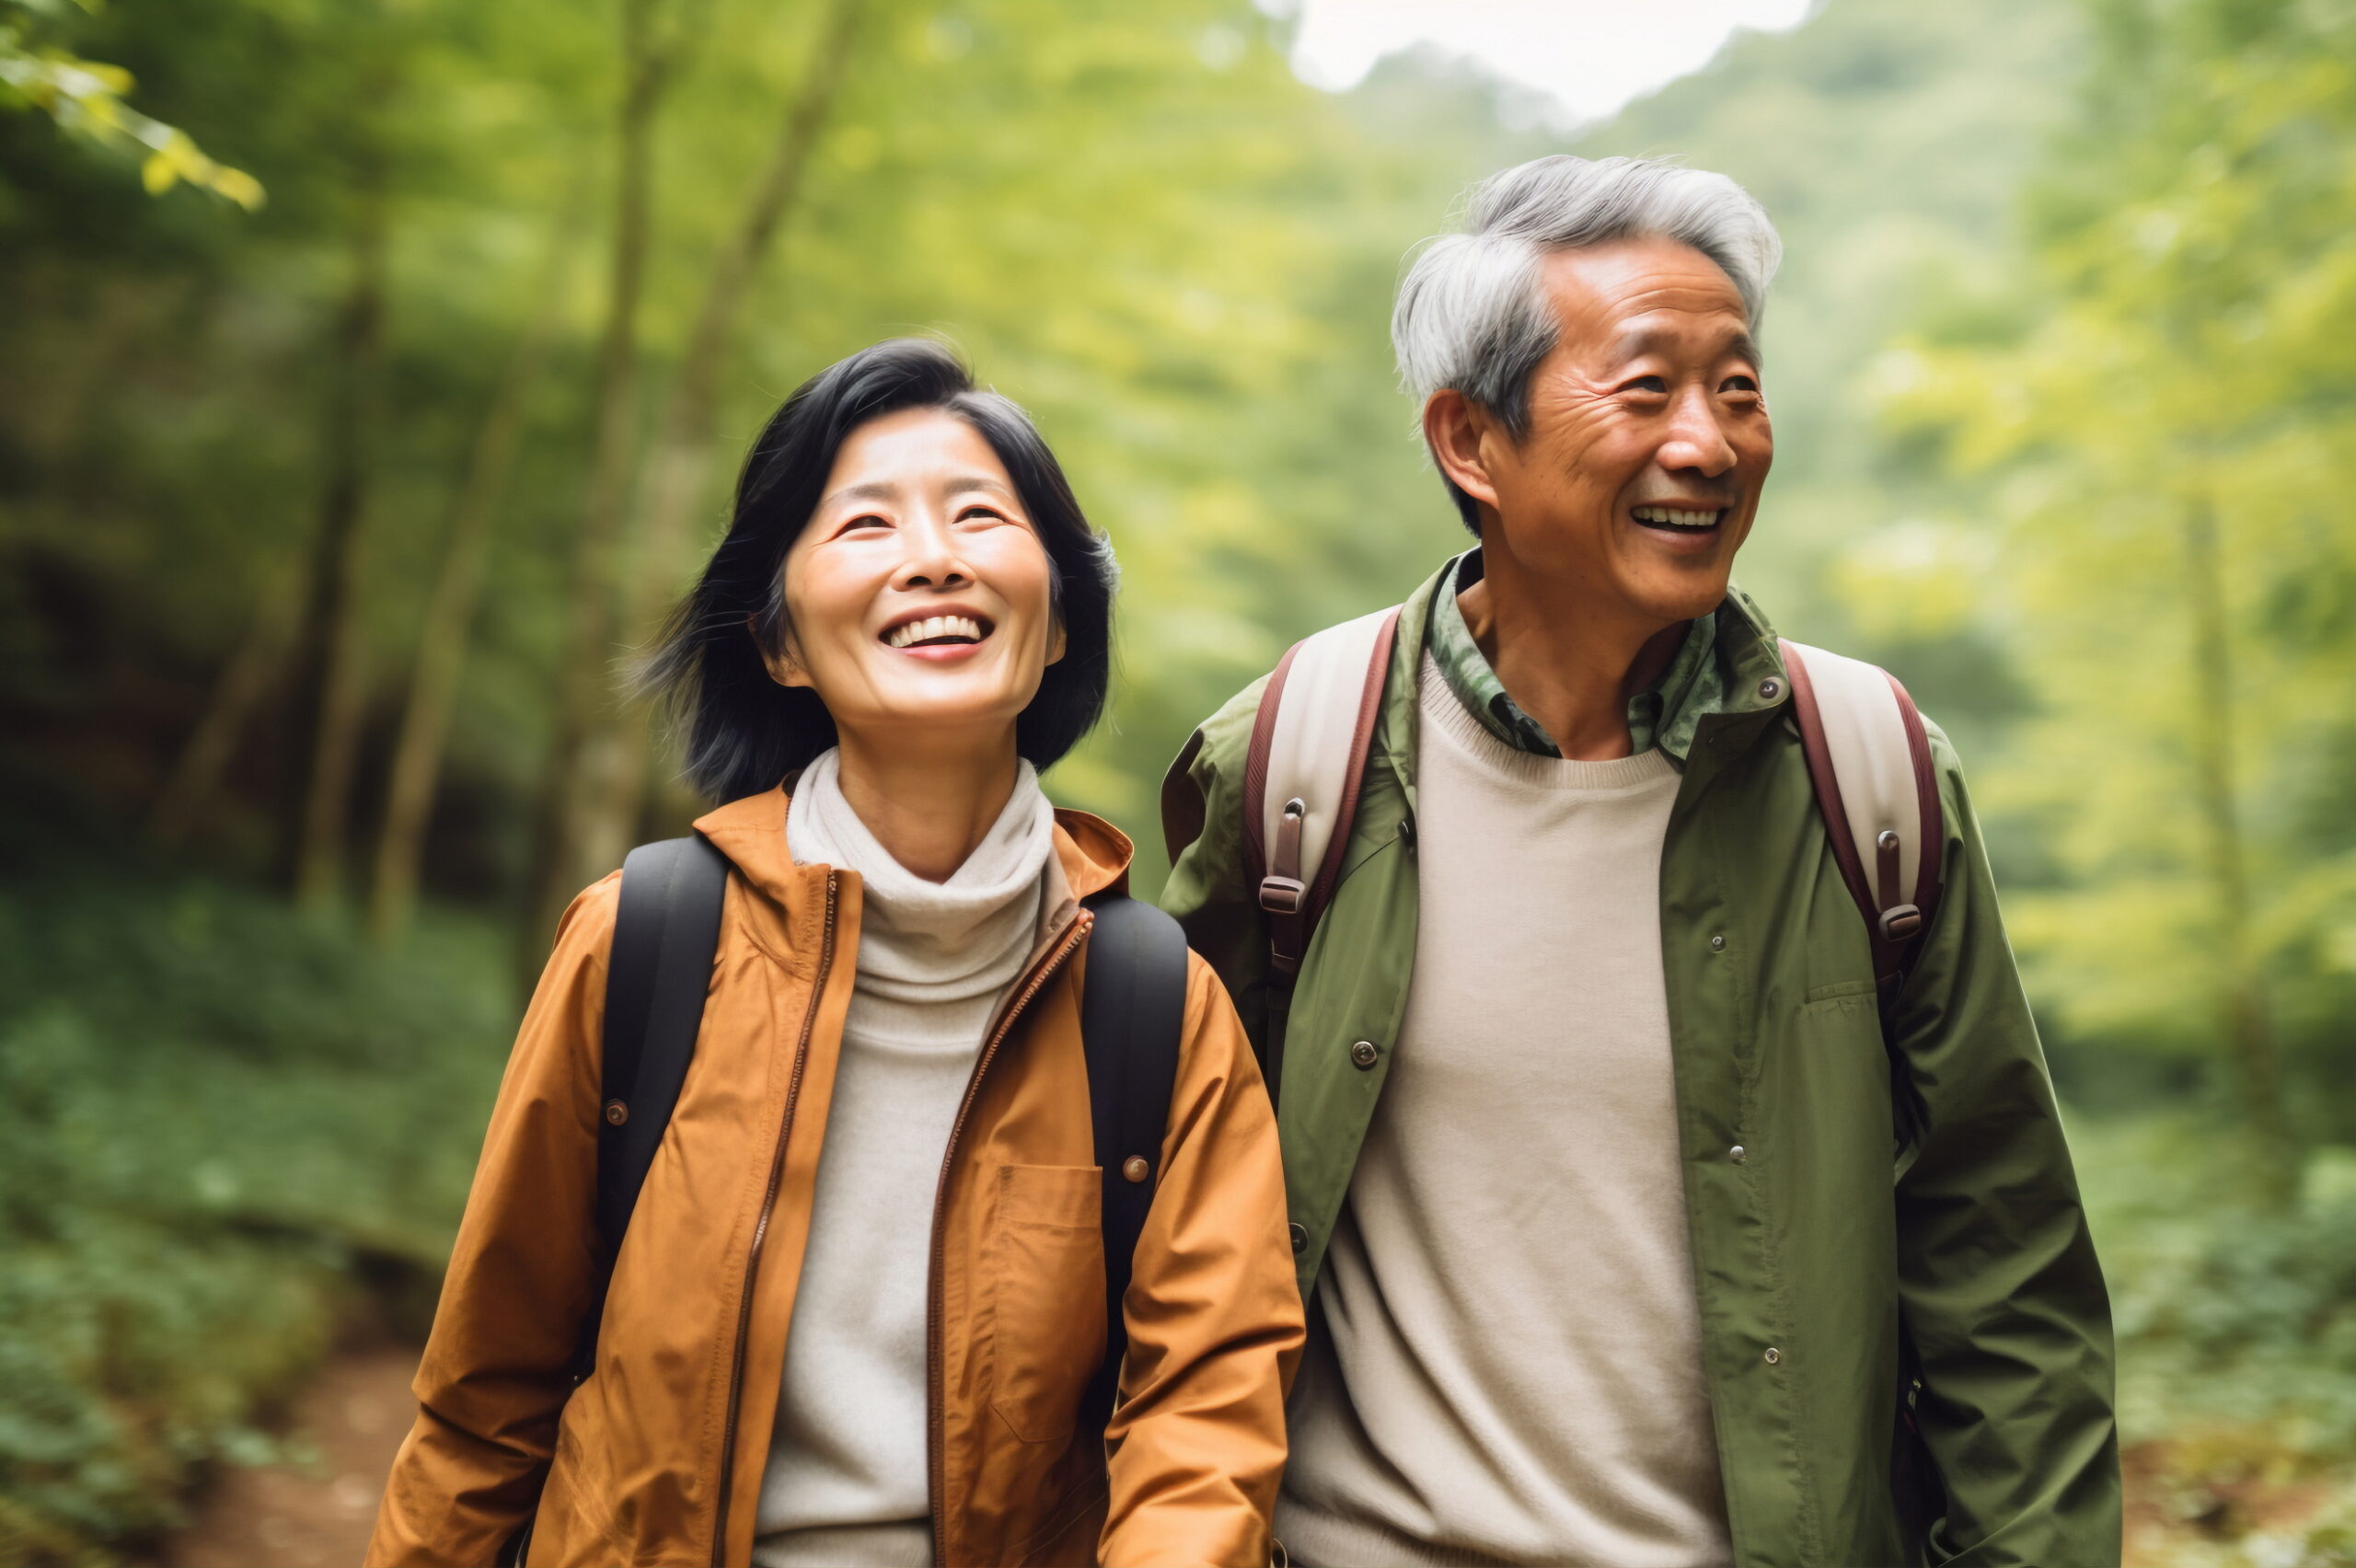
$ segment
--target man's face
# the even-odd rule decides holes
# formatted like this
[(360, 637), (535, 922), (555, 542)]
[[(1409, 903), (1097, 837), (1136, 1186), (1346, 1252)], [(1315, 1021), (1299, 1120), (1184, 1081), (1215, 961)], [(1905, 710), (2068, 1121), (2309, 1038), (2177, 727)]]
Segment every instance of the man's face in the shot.
[(1529, 433), (1519, 443), (1476, 409), (1478, 468), (1491, 493), (1464, 487), (1496, 509), (1496, 546), (1533, 576), (1579, 583), (1621, 604), (1636, 618), (1664, 626), (1711, 612), (1725, 595), (1734, 558), (1750, 529), (1773, 455), (1773, 437), (1741, 297), (1727, 276), (1702, 253), (1677, 242), (1649, 239), (1558, 252), (1544, 262), (1543, 282), (1560, 327), (1559, 341), (1530, 378)]

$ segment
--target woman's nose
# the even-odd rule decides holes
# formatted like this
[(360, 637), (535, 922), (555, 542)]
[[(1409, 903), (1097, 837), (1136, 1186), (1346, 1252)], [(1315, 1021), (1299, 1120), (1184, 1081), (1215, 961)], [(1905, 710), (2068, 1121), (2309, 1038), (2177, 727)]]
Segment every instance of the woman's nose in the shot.
[(899, 531), (905, 552), (894, 577), (892, 585), (902, 590), (930, 589), (938, 590), (963, 588), (974, 581), (970, 569), (961, 557), (958, 539), (946, 516), (929, 516), (910, 519)]

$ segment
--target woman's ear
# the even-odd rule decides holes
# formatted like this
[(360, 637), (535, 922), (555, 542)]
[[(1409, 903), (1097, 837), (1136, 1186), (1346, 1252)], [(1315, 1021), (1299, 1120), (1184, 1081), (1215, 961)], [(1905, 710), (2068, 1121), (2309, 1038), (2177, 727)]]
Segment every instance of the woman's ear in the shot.
[(769, 646), (760, 636), (756, 617), (748, 616), (745, 622), (746, 630), (753, 639), (768, 673), (775, 683), (785, 687), (808, 686), (813, 683), (794, 651), (790, 628), (780, 628), (776, 647)]
[(1044, 663), (1052, 665), (1064, 658), (1068, 650), (1068, 639), (1065, 628), (1059, 617), (1051, 621), (1051, 628)]

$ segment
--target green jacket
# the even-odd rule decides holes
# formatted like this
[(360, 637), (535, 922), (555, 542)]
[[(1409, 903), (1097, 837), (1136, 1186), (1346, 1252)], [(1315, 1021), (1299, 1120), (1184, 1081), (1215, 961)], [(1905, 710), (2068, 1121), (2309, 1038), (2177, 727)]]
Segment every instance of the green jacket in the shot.
[[(1976, 820), (1946, 736), (1932, 729), (1946, 827), (1944, 897), (1892, 1018), (1894, 1046), (1927, 1113), (1927, 1131), (1895, 1155), (1891, 1085), (1865, 927), (1836, 867), (1791, 721), (1774, 632), (1738, 593), (1717, 612), (1717, 648), (1728, 696), (1696, 731), (1661, 854), (1663, 944), (1686, 1198), (1708, 1383), (1736, 1559), (1745, 1568), (1904, 1563), (1912, 1560), (1892, 1497), (1902, 1327), (1924, 1382), (1917, 1419), (1949, 1499), (1927, 1548), (1929, 1562), (2056, 1568), (2119, 1562), (2122, 1524), (2109, 1311), (2040, 1046), (2004, 930)], [(1342, 879), (1306, 952), (1283, 1032), (1279, 1124), (1300, 1286), (1311, 1297), (1399, 1034), (1416, 941), (1415, 806), (1416, 686), (1436, 577), (1403, 609)], [(1167, 815), (1203, 825), (1175, 863), (1163, 903), (1224, 978), (1260, 1044), (1283, 1000), (1268, 964), (1268, 935), (1244, 870), (1242, 772), (1263, 680), (1207, 720), (1172, 770)]]

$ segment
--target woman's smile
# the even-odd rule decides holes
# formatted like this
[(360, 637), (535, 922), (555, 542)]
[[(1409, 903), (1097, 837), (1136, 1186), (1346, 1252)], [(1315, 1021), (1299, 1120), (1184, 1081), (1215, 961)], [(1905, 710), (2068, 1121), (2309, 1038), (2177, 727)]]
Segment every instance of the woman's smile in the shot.
[(960, 609), (912, 609), (893, 619), (879, 638), (891, 650), (930, 663), (953, 663), (975, 656), (996, 628), (989, 617)]

